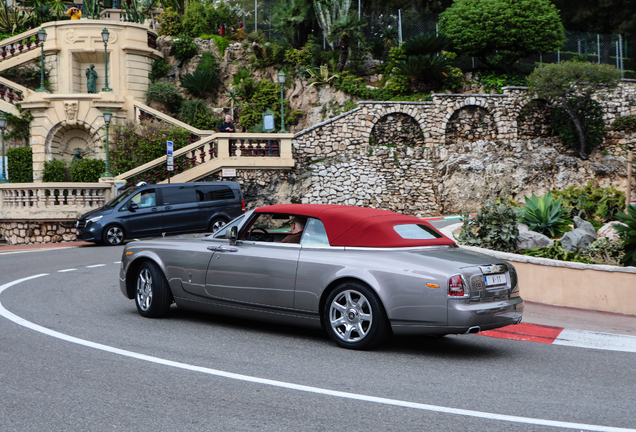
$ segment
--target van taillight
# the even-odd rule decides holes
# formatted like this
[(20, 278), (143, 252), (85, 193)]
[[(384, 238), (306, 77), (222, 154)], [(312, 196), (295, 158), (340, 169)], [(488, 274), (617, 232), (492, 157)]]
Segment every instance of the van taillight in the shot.
[(242, 211), (245, 212), (245, 202), (244, 200), (240, 201), (242, 202)]
[(457, 274), (449, 277), (449, 282), (448, 295), (452, 297), (461, 297), (465, 296), (467, 290), (463, 279), (461, 275)]

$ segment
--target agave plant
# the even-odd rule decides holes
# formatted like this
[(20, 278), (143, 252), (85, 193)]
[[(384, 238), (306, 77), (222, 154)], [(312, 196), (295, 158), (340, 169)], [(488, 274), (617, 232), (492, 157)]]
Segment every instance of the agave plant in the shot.
[(630, 205), (627, 210), (628, 214), (618, 213), (615, 215), (617, 219), (626, 225), (616, 224), (613, 226), (620, 234), (622, 242), (622, 246), (625, 252), (625, 254), (621, 260), (624, 265), (636, 266), (636, 206)]
[(521, 216), (519, 220), (522, 223), (528, 225), (529, 229), (535, 231), (548, 235), (552, 238), (560, 237), (568, 228), (571, 221), (567, 215), (567, 210), (561, 207), (562, 198), (560, 197), (554, 201), (552, 194), (549, 192), (542, 197), (538, 197), (533, 193), (531, 198), (525, 197), (526, 206), (521, 206), (518, 210)]
[(7, 5), (6, 1), (0, 1), (0, 33), (12, 34), (19, 30), (23, 29), (27, 24), (30, 19), (30, 16), (14, 7), (10, 9)]
[(317, 69), (308, 69), (307, 72), (310, 77), (310, 82), (309, 87), (313, 87), (315, 85), (323, 85), (330, 84), (332, 80), (339, 78), (339, 74), (334, 74), (330, 75), (327, 64), (321, 66)]

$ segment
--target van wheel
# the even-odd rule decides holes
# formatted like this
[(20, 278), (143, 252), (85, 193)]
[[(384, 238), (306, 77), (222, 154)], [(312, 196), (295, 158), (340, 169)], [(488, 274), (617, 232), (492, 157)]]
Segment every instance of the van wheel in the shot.
[(381, 302), (373, 291), (360, 283), (349, 282), (341, 285), (329, 294), (323, 312), (324, 326), (329, 336), (335, 343), (344, 348), (361, 350), (371, 348), (381, 343), (389, 335), (388, 323)]
[(124, 232), (122, 228), (116, 225), (111, 225), (106, 228), (103, 234), (103, 242), (107, 245), (114, 246), (119, 245), (125, 240), (125, 236)]
[(218, 231), (224, 226), (227, 224), (226, 220), (222, 218), (216, 218), (210, 223), (208, 232), (216, 233)]

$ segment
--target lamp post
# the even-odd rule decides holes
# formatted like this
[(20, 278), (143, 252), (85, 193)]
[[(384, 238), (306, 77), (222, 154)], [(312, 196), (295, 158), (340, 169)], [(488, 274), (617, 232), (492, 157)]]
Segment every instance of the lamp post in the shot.
[(3, 111), (0, 115), (0, 127), (2, 138), (2, 177), (0, 180), (0, 184), (4, 183), (8, 183), (7, 176), (7, 170), (5, 158), (4, 135), (7, 122), (7, 118)]
[(284, 113), (283, 88), (286, 78), (286, 76), (283, 70), (280, 70), (277, 76), (278, 77), (278, 81), (281, 87), (281, 128), (278, 133), (288, 133), (285, 129), (284, 122)]
[(106, 126), (106, 158), (105, 173), (101, 177), (113, 177), (112, 173), (110, 173), (109, 168), (109, 128), (112, 117), (112, 113), (108, 107), (107, 107), (103, 115)]
[(105, 87), (101, 89), (104, 92), (108, 92), (112, 91), (108, 86), (108, 64), (107, 45), (109, 38), (109, 31), (105, 28), (104, 28), (101, 34), (105, 49), (104, 55), (105, 61)]
[(35, 90), (37, 92), (46, 92), (44, 85), (44, 42), (46, 41), (47, 35), (46, 31), (42, 27), (37, 33), (37, 37), (41, 47), (41, 84), (40, 88)]

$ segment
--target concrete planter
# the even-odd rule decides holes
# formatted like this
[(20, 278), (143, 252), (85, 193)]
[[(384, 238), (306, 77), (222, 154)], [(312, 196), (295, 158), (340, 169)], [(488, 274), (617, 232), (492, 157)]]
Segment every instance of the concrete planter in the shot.
[[(633, 297), (636, 293), (636, 267), (621, 267), (606, 265), (594, 265), (526, 256), (517, 254), (500, 252), (471, 246), (459, 246), (465, 249), (481, 253), (511, 262), (517, 270), (519, 278), (521, 296), (524, 300), (555, 305), (604, 311), (625, 314), (636, 315), (636, 301)], [(446, 235), (454, 239), (453, 232), (462, 225), (456, 224), (440, 230)]]

